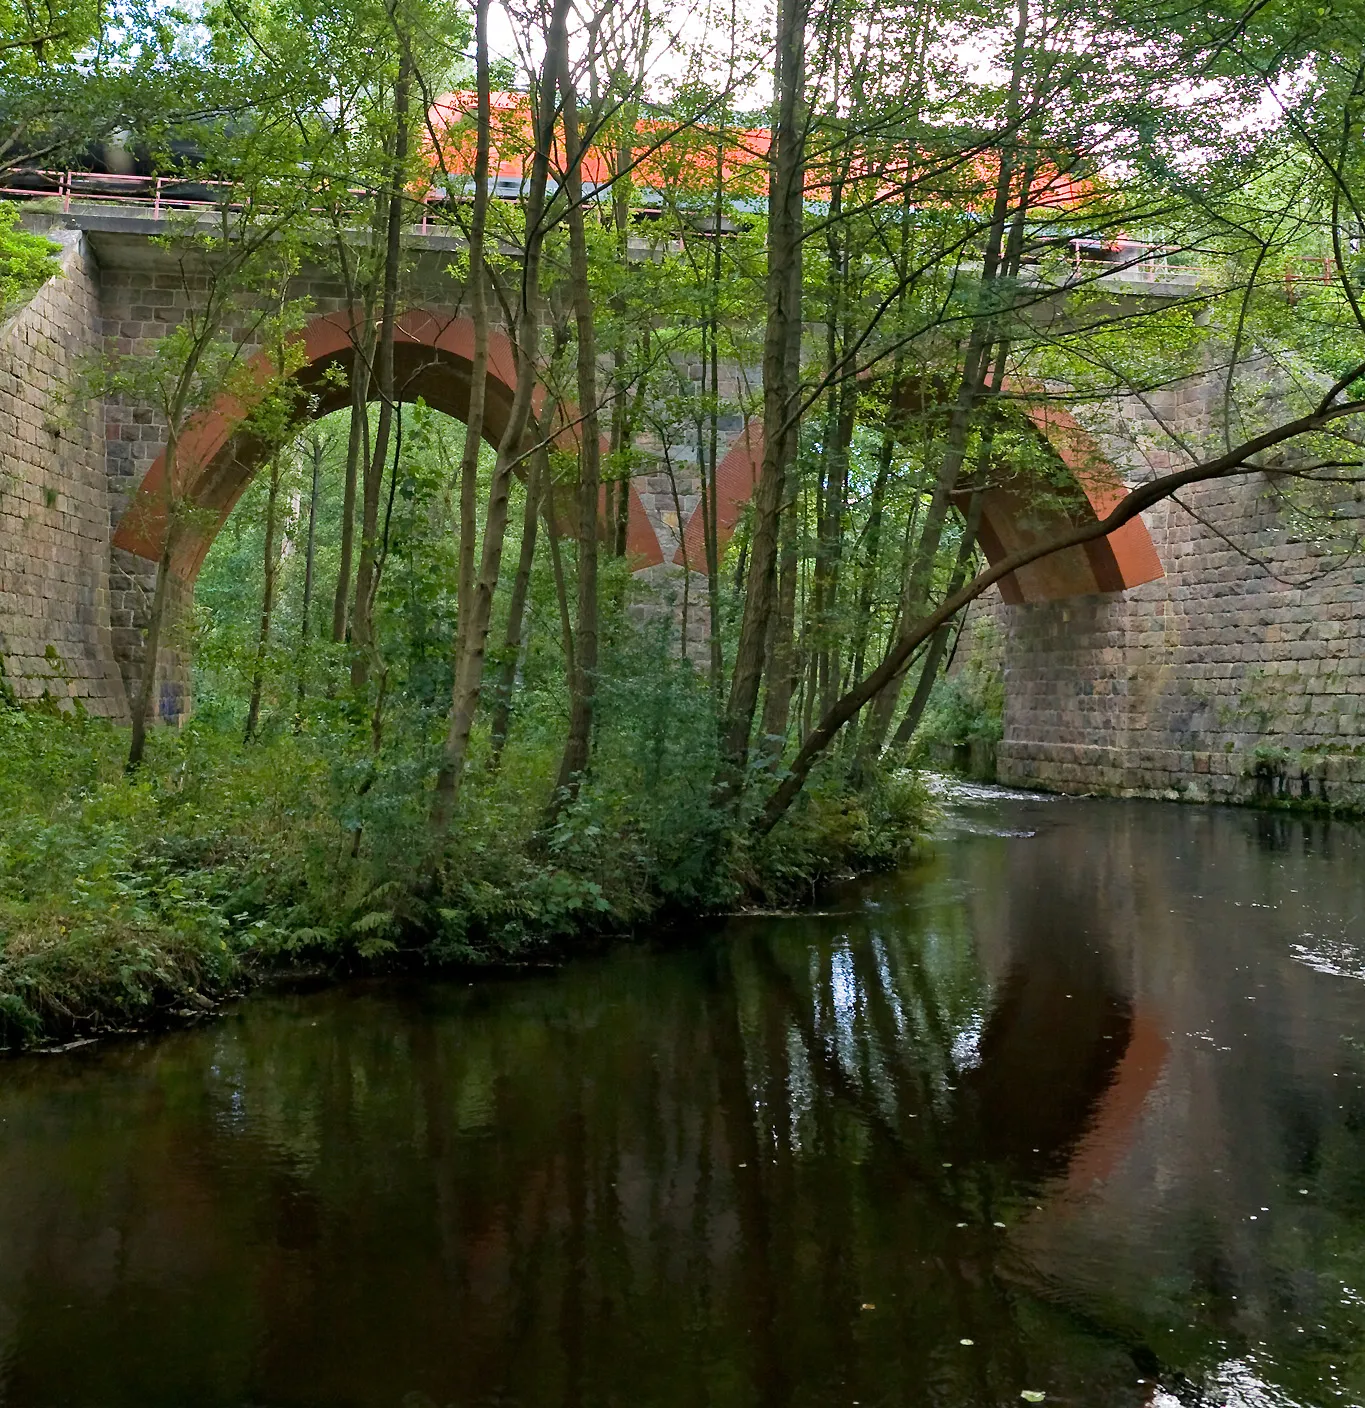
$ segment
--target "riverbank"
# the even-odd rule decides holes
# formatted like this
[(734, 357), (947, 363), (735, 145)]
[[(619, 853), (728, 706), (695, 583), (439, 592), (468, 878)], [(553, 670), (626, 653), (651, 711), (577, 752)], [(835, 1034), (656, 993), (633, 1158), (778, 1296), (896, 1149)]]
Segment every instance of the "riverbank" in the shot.
[(997, 778), (1004, 785), (1044, 789), (1069, 795), (1135, 797), (1289, 810), (1348, 818), (1365, 816), (1365, 750), (1345, 741), (1297, 751), (1284, 747), (1269, 735), (1253, 746), (1215, 751), (1151, 747), (1135, 752), (1107, 745), (1074, 743), (1055, 745), (1004, 739), (997, 748)]
[(132, 778), (123, 771), (125, 731), (104, 721), (0, 704), (0, 1051), (186, 1020), (269, 978), (306, 971), (339, 977), (402, 968), (482, 967), (556, 958), (645, 924), (721, 912), (749, 903), (797, 906), (833, 875), (895, 865), (922, 836), (931, 804), (914, 777), (885, 778), (861, 795), (823, 779), (772, 835), (756, 845), (710, 806), (703, 775), (670, 778), (650, 790), (618, 767), (590, 780), (548, 833), (541, 827), (551, 761), (525, 749), (500, 769), (483, 768), (471, 784), (437, 880), (431, 880), (424, 769), (416, 750), (381, 776), (341, 714), (298, 733), (283, 729), (244, 747), (236, 730), (205, 717), (181, 731), (156, 730), (146, 765)]

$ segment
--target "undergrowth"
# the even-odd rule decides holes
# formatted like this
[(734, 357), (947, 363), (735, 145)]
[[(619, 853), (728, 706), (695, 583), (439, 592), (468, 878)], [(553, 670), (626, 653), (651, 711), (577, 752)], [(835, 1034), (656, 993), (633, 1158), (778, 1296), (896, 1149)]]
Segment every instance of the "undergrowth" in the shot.
[(556, 749), (531, 734), (497, 771), (482, 765), (471, 779), (440, 870), (433, 876), (425, 830), (429, 797), (420, 747), (394, 750), (397, 761), (378, 770), (342, 710), (313, 713), (305, 730), (278, 727), (250, 745), (209, 707), (182, 731), (154, 730), (148, 763), (132, 778), (123, 772), (126, 732), (101, 720), (0, 701), (0, 1048), (21, 1047), (95, 1031), (139, 1027), (204, 1008), (272, 973), (303, 969), (343, 974), (393, 966), (494, 963), (552, 954), (656, 920), (715, 912), (749, 903), (798, 904), (832, 874), (896, 863), (923, 830), (927, 800), (913, 774), (883, 779), (858, 796), (819, 776), (771, 837), (755, 844), (710, 806), (710, 761), (669, 758), (649, 736), (604, 738), (595, 771), (549, 832), (541, 830)]

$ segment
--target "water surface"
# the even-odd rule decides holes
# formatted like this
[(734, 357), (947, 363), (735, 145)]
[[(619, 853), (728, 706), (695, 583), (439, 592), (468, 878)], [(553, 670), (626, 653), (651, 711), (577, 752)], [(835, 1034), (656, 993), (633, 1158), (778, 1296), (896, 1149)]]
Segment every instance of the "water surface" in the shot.
[(921, 866), (840, 889), (812, 916), (746, 919), (515, 980), (366, 984), (314, 995), (256, 997), (202, 1030), (0, 1065), (0, 1403), (6, 1408), (439, 1407), (706, 1408), (1021, 1404), (1023, 1392), (1095, 1408), (1365, 1404), (1365, 834), (1351, 826), (1235, 811), (963, 791), (951, 802), (935, 852)]

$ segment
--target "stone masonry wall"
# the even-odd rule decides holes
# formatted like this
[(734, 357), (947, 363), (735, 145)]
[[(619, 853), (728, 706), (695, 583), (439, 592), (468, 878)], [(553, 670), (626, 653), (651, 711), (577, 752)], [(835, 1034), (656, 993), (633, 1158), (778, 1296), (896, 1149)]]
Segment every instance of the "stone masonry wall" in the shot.
[(52, 230), (52, 237), (60, 242), (62, 272), (0, 326), (0, 662), (9, 685), (20, 698), (53, 697), (67, 707), (76, 700), (93, 715), (127, 717), (127, 694), (114, 655), (109, 609), (110, 520), (103, 452), (103, 428), (97, 406), (72, 391), (82, 360), (97, 348), (98, 274), (86, 237), (78, 230)]
[[(1294, 513), (1276, 476), (1257, 474), (1193, 487), (1145, 516), (1167, 575), (1128, 593), (998, 609), (1006, 630), (1006, 719), (998, 761), (1000, 780), (1063, 790), (1237, 801), (1291, 797), (1338, 805), (1365, 806), (1365, 561), (1314, 543), (1307, 521)], [(1357, 531), (1365, 531), (1365, 509), (1349, 503), (1339, 506)], [(1209, 386), (1186, 390), (1203, 396), (1207, 431), (1215, 398)], [(1185, 405), (1181, 420), (1198, 432), (1198, 407)]]

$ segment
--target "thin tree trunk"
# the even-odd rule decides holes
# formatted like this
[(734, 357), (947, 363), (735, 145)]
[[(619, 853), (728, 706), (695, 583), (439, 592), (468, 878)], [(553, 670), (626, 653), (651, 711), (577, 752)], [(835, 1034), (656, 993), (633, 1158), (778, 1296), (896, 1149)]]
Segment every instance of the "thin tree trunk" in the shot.
[(351, 377), (351, 420), (348, 444), (343, 499), (339, 567), (333, 606), (332, 636), (334, 643), (345, 641), (348, 627), (354, 551), (355, 505), (358, 481), (363, 477), (363, 482), (369, 483), (369, 443), (367, 410), (371, 360), (374, 354), (373, 326), (368, 322), (353, 355)]
[(560, 532), (555, 505), (555, 486), (547, 476), (542, 497), (542, 502), (560, 622), (562, 648), (564, 653), (566, 677), (573, 678), (575, 657), (574, 636), (568, 601), (567, 587), (560, 544)]
[(800, 428), (794, 411), (797, 389), (791, 377), (791, 345), (801, 332), (801, 250), (803, 215), (805, 130), (803, 117), (805, 0), (780, 0), (776, 48), (776, 116), (770, 154), (771, 166), (768, 235), (767, 313), (763, 362), (764, 396), (764, 456), (752, 503), (750, 560), (740, 634), (722, 738), (721, 770), (718, 779), (720, 796), (735, 800), (742, 785), (776, 593), (779, 524), (789, 466), (794, 456)]
[(850, 675), (855, 679), (861, 677), (881, 555), (881, 541), (886, 492), (895, 445), (895, 434), (889, 412), (878, 457), (878, 469), (869, 500), (869, 509), (855, 615), (852, 660)]
[(496, 688), (491, 731), (492, 752), (491, 766), (498, 767), (510, 724), (510, 711), (522, 643), (523, 626), (534, 559), (543, 489), (548, 480), (548, 449), (542, 448), (536, 453), (527, 482), (519, 558), (509, 603), (502, 663)]
[[(815, 651), (815, 684), (822, 702), (829, 693), (834, 645), (833, 555), (836, 526), (842, 522), (843, 496), (839, 470), (839, 443), (844, 400), (843, 381), (837, 377), (845, 263), (844, 244), (840, 239), (843, 181), (841, 172), (832, 181), (826, 240), (829, 286), (825, 312), (827, 373), (831, 379), (826, 401), (826, 415), (816, 495), (816, 535), (812, 593), (812, 641)], [(838, 53), (836, 48), (835, 85), (838, 79)]]
[(264, 679), (265, 660), (268, 649), (273, 612), (277, 567), (275, 547), (277, 509), (281, 474), (280, 453), (278, 449), (271, 459), (266, 511), (263, 571), (264, 576), (262, 601), (248, 713), (243, 741), (249, 743), (255, 735), (258, 726)]
[(765, 674), (767, 685), (761, 724), (764, 750), (769, 766), (776, 766), (781, 759), (787, 734), (791, 703), (800, 672), (800, 659), (794, 640), (798, 568), (798, 533), (796, 500), (791, 499), (783, 512), (780, 536), (777, 606), (772, 618), (773, 625)]
[[(625, 556), (629, 508), (628, 425), (629, 408), (626, 393), (624, 317), (626, 312), (623, 295), (612, 298), (613, 332), (611, 355), (612, 404), (609, 433), (610, 472), (604, 487), (605, 518), (610, 534), (610, 551), (614, 557)], [(619, 180), (613, 188), (612, 208), (617, 241), (617, 258), (624, 269), (628, 255), (628, 207), (625, 182)], [(624, 169), (630, 155), (628, 150), (617, 153), (618, 171)]]
[[(719, 426), (718, 365), (717, 342), (718, 320), (713, 306), (710, 324), (710, 363), (711, 399), (706, 460), (702, 476), (702, 516), (708, 599), (709, 631), (709, 683), (713, 707), (719, 716), (724, 675), (723, 645), (720, 613), (717, 478)], [(720, 272), (719, 257), (719, 213), (715, 238), (714, 273), (717, 298)]]
[[(477, 111), (473, 206), (469, 236), (469, 297), (473, 334), (470, 393), (460, 471), (460, 539), (458, 573), (457, 625), (452, 693), (444, 755), (436, 779), (432, 818), (433, 829), (440, 838), (449, 830), (477, 700), (477, 681), (470, 681), (472, 647), (481, 669), (483, 652), (475, 601), (474, 570), (477, 535), (478, 464), (483, 431), (490, 336), (484, 249), (489, 192), (491, 129), (488, 46), (488, 0), (477, 0), (475, 13)], [(491, 500), (484, 544), (486, 554), (493, 529)]]
[(297, 693), (298, 706), (301, 711), (306, 693), (306, 678), (310, 648), (310, 620), (316, 556), (316, 521), (320, 493), (321, 469), (325, 447), (320, 435), (314, 434), (311, 440), (312, 466), (305, 559), (305, 571), (301, 607), (300, 652)]
[(683, 560), (683, 587), (680, 644), (682, 659), (689, 659), (688, 642), (690, 619), (690, 603), (691, 567), (685, 536), (681, 531), (684, 520), (676, 476), (669, 450), (669, 442), (665, 437), (662, 442), (665, 472), (669, 482), (674, 511), (680, 530), (680, 543)]
[(848, 494), (850, 453), (855, 424), (857, 389), (852, 379), (845, 377), (841, 383), (834, 407), (833, 440), (829, 459), (824, 510), (824, 560), (822, 565), (824, 596), (819, 665), (817, 677), (820, 694), (820, 708), (823, 713), (838, 694), (841, 674), (843, 639), (839, 625), (840, 589), (843, 550), (844, 510)]
[(569, 723), (555, 791), (549, 812), (551, 818), (576, 794), (589, 760), (594, 715), (598, 646), (598, 508), (600, 477), (600, 450), (597, 405), (596, 341), (582, 198), (582, 136), (578, 123), (576, 98), (565, 55), (561, 57), (560, 86), (568, 164), (566, 175), (570, 256), (570, 282), (577, 337), (577, 387), (580, 417), (579, 440), (577, 608), (575, 663), (571, 674)]
[(732, 593), (732, 608), (726, 624), (732, 626), (736, 618), (739, 603), (746, 587), (751, 531), (751, 519), (747, 515), (741, 520), (735, 535), (738, 547)]
[(374, 646), (373, 624), (379, 505), (396, 400), (394, 356), (399, 274), (402, 258), (401, 237), (405, 197), (404, 184), (408, 155), (411, 70), (411, 55), (405, 35), (399, 35), (401, 51), (394, 87), (395, 139), (387, 224), (382, 308), (377, 347), (376, 378), (380, 405), (374, 445), (365, 467), (361, 539), (352, 626), (352, 686), (359, 690), (366, 686)]

